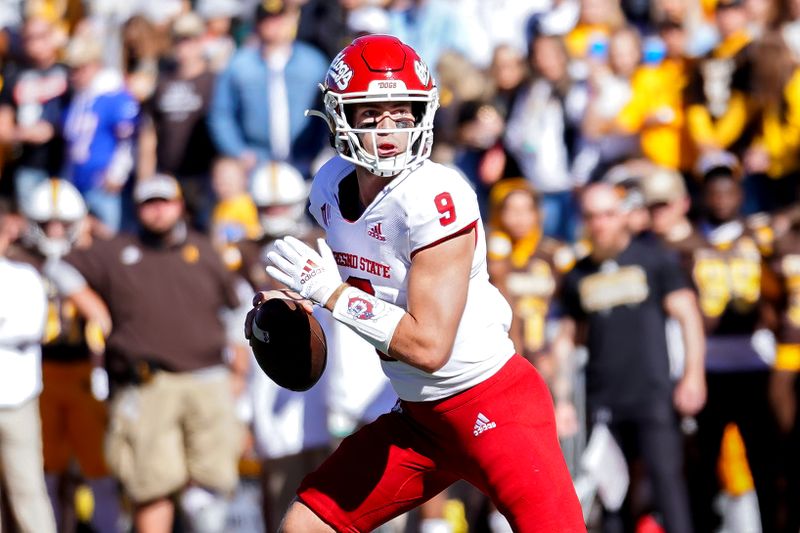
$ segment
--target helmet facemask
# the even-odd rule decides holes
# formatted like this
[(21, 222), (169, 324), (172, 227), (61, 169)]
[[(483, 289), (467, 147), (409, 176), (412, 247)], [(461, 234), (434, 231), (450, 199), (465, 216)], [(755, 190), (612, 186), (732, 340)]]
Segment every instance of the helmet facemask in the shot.
[[(341, 94), (326, 90), (324, 97), (325, 108), (333, 134), (335, 148), (342, 158), (367, 169), (373, 174), (383, 177), (391, 177), (420, 164), (430, 156), (433, 142), (433, 120), (438, 104), (438, 95), (436, 87), (429, 91), (411, 91), (401, 94), (377, 94), (369, 92)], [(415, 118), (415, 126), (399, 128), (358, 128), (351, 124), (349, 109), (356, 104), (375, 103), (382, 102), (407, 102), (411, 103)], [(364, 148), (360, 135), (373, 135), (372, 144), (377, 150), (379, 135), (390, 134), (407, 134), (406, 150), (389, 157), (383, 157), (371, 153)]]
[(64, 235), (60, 237), (50, 237), (47, 233), (47, 226), (52, 220), (39, 221), (35, 220), (29, 220), (26, 231), (23, 235), (23, 241), (29, 246), (34, 247), (45, 257), (54, 259), (62, 257), (68, 254), (79, 238), (81, 231), (82, 221), (60, 221), (64, 226)]

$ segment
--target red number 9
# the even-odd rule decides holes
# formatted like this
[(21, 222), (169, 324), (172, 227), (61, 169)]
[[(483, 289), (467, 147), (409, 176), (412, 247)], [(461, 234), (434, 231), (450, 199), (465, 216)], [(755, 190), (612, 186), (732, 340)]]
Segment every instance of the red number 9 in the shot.
[(439, 218), (441, 226), (446, 226), (456, 221), (456, 213), (454, 204), (451, 196), (449, 192), (442, 192), (435, 197), (434, 199), (438, 212), (444, 216)]

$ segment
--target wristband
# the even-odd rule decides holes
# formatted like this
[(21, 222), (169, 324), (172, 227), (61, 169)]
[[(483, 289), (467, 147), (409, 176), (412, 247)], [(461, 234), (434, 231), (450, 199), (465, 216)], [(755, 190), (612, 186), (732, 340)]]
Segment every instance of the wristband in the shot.
[(384, 301), (357, 288), (351, 286), (342, 291), (335, 303), (332, 313), (334, 319), (344, 324), (354, 331), (381, 352), (389, 354), (389, 346), (395, 330), (405, 313), (402, 308)]

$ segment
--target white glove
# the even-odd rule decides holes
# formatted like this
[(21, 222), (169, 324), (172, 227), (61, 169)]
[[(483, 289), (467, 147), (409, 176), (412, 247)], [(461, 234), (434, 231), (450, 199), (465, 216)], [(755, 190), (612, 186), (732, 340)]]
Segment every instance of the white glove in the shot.
[(267, 260), (273, 264), (266, 267), (267, 273), (276, 280), (298, 293), (303, 297), (324, 306), (330, 297), (343, 282), (332, 252), (323, 239), (318, 239), (319, 253), (301, 241), (291, 236), (287, 236), (274, 242), (274, 249), (267, 254)]

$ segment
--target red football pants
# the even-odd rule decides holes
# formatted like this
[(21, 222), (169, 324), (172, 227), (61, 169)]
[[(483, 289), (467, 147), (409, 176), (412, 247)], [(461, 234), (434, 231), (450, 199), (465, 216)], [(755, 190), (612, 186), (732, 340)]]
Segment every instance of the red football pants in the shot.
[(553, 406), (548, 389), (536, 370), (526, 359), (516, 355), (494, 376), (464, 392), (442, 400), (430, 402), (400, 402), (397, 408), (348, 437), (320, 468), (306, 477), (298, 490), (300, 500), (337, 531), (350, 532), (371, 531), (392, 518), (412, 509), (440, 492), (459, 479), (465, 479), (490, 497), (515, 530), (521, 532), (586, 532), (579, 503), (556, 436)]

